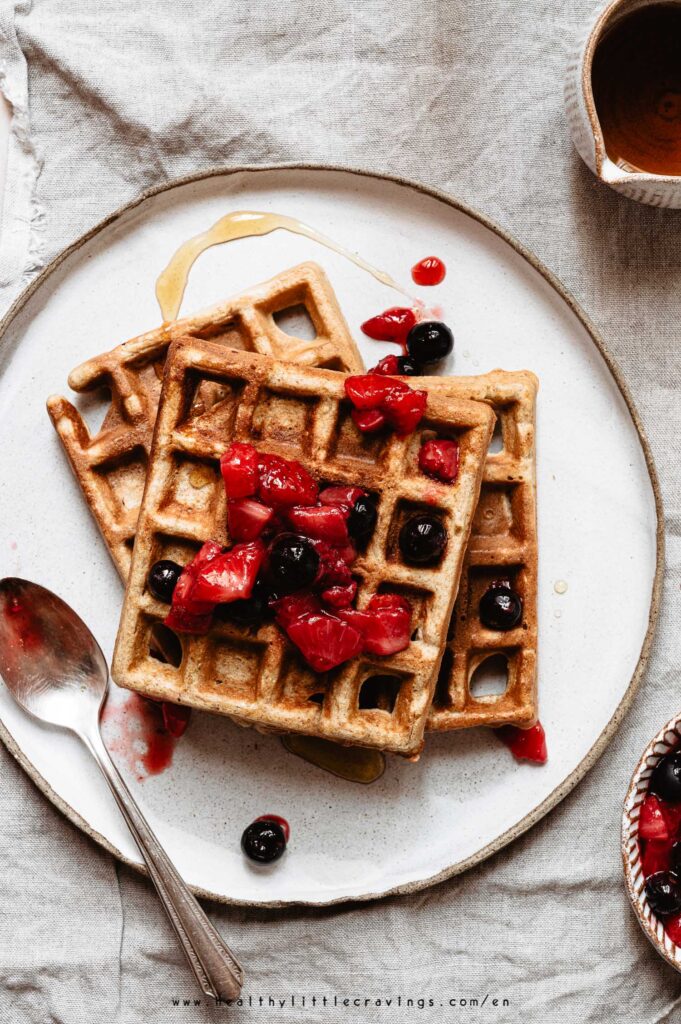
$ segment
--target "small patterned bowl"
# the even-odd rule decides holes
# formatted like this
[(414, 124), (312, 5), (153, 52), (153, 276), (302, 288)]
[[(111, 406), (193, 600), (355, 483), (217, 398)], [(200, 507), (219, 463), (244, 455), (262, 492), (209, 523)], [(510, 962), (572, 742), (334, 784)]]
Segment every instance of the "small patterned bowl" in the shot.
[(651, 774), (659, 761), (674, 749), (681, 749), (681, 712), (664, 726), (646, 748), (635, 770), (625, 799), (622, 820), (622, 853), (626, 888), (639, 923), (644, 933), (660, 955), (677, 970), (681, 973), (681, 947), (672, 941), (665, 931), (663, 923), (652, 911), (646, 898), (638, 837), (639, 820), (641, 805), (647, 793)]

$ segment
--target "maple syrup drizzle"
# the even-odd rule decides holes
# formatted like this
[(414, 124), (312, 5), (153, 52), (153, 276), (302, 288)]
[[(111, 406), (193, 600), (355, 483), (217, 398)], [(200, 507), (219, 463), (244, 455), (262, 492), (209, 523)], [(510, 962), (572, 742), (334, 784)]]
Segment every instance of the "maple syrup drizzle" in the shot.
[(175, 321), (179, 312), (189, 273), (196, 259), (210, 247), (239, 239), (266, 235), (276, 230), (283, 230), (309, 238), (345, 257), (361, 269), (366, 271), (381, 283), (411, 297), (390, 275), (376, 268), (349, 250), (335, 242), (313, 228), (292, 217), (278, 214), (253, 211), (235, 211), (224, 216), (208, 230), (193, 237), (180, 246), (158, 278), (156, 286), (156, 295), (164, 322)]
[(385, 770), (385, 756), (381, 751), (365, 748), (340, 746), (330, 741), (311, 736), (291, 734), (281, 737), (283, 746), (287, 751), (336, 776), (355, 783), (368, 784), (375, 782), (382, 776)]

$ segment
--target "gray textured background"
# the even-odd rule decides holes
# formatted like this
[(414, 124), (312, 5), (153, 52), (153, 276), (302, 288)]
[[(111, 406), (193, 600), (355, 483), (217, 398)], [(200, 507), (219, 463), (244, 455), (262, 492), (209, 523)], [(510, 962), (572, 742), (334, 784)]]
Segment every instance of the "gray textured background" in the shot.
[[(0, 4), (0, 72), (19, 97), (27, 68), (28, 109), (19, 109), (13, 144), (22, 159), (11, 162), (0, 282), (5, 301), (43, 262), (97, 220), (147, 187), (210, 165), (304, 160), (353, 165), (403, 175), (449, 191), (496, 219), (530, 247), (573, 291), (604, 336), (628, 380), (654, 449), (666, 504), (668, 569), (658, 634), (646, 678), (624, 725), (601, 761), (572, 795), (529, 834), (478, 869), (415, 897), (327, 911), (255, 912), (209, 907), (211, 916), (243, 957), (252, 994), (433, 997), (437, 1006), (325, 1010), (172, 1008), (171, 997), (194, 997), (194, 983), (148, 884), (112, 860), (61, 818), (1, 748), (0, 929), (0, 1019), (34, 1024), (223, 1020), (388, 1021), (596, 1022), (630, 1020), (647, 1024), (681, 1018), (681, 979), (655, 955), (638, 930), (623, 890), (617, 842), (621, 801), (635, 760), (652, 734), (679, 708), (679, 507), (681, 410), (678, 402), (681, 213), (636, 206), (596, 183), (571, 148), (562, 107), (562, 81), (575, 36), (594, 8), (593, 0), (468, 0), (258, 0), (195, 2), (184, 0), (38, 0), (15, 3)], [(511, 1000), (508, 1009), (439, 1009), (440, 1001), (488, 994)], [(17, 211), (28, 185), (30, 212)]]

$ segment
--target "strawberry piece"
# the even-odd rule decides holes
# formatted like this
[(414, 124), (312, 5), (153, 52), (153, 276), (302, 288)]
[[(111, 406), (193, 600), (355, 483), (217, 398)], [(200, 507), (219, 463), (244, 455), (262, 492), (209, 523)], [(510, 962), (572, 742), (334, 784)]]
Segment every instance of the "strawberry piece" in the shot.
[(298, 505), (311, 505), (316, 502), (318, 491), (317, 484), (305, 468), (297, 461), (285, 459), (275, 455), (260, 453), (258, 464), (260, 477), (258, 489), (258, 494), (261, 501), (276, 508), (282, 508)]
[[(389, 393), (394, 389), (397, 382), (378, 374), (368, 373), (369, 374), (351, 376), (347, 377), (344, 384), (345, 392), (355, 408), (361, 411), (379, 408)], [(401, 386), (408, 388), (407, 384)]]
[(346, 486), (332, 486), (324, 489), (319, 495), (319, 502), (324, 505), (337, 506), (348, 511), (352, 509), (359, 498), (365, 496), (367, 492), (358, 487)]
[(233, 442), (221, 457), (220, 466), (228, 498), (235, 499), (251, 496), (256, 492), (258, 484), (258, 454), (255, 448), (250, 444), (238, 442)]
[(424, 474), (445, 482), (452, 482), (456, 480), (459, 471), (460, 451), (458, 442), (453, 440), (439, 439), (433, 439), (425, 442), (419, 450), (418, 462), (419, 468)]
[(235, 500), (228, 501), (228, 522), (230, 535), (233, 541), (251, 541), (257, 539), (274, 517), (273, 509), (251, 498), (243, 498)]
[(440, 284), (444, 279), (446, 275), (446, 267), (443, 261), (437, 257), (431, 256), (423, 259), (413, 266), (411, 270), (411, 275), (414, 282), (419, 285), (424, 286), (432, 286)]
[(681, 946), (681, 914), (678, 914), (666, 919), (664, 923), (665, 931), (670, 938), (676, 945)]
[(223, 548), (215, 542), (207, 541), (191, 562), (186, 565), (178, 580), (173, 593), (171, 609), (164, 621), (165, 625), (177, 632), (203, 634), (208, 632), (212, 621), (213, 603), (197, 600), (194, 594), (194, 590), (197, 574), (212, 564), (222, 554)]
[(352, 578), (348, 567), (356, 557), (356, 551), (350, 542), (342, 548), (333, 547), (322, 540), (312, 539), (312, 543), (320, 558), (321, 573), (317, 582), (326, 588), (336, 584), (345, 584)]
[(296, 645), (307, 662), (315, 671), (326, 672), (359, 655), (363, 646), (363, 638), (361, 632), (348, 623), (323, 611), (317, 614), (302, 615), (287, 627), (286, 632), (292, 642)]
[(659, 871), (668, 871), (670, 867), (670, 860), (672, 841), (655, 841), (657, 840), (647, 841), (641, 840), (641, 845), (642, 851), (641, 858), (643, 874), (645, 879)]
[(322, 609), (318, 599), (311, 593), (296, 593), (277, 599), (272, 605), (275, 612), (276, 622), (286, 631), (291, 624), (303, 616), (308, 616), (320, 613)]
[(190, 719), (191, 711), (189, 707), (178, 705), (164, 701), (161, 704), (161, 709), (164, 726), (173, 737), (178, 738), (182, 736), (186, 729)]
[[(427, 393), (423, 391), (416, 391), (404, 384), (405, 391), (394, 389), (386, 397), (383, 402), (381, 408), (389, 422), (395, 429), (399, 436), (405, 436), (411, 433), (422, 419), (427, 403)], [(403, 382), (394, 381), (395, 384)]]
[(386, 416), (379, 410), (367, 410), (361, 411), (354, 408), (351, 413), (351, 418), (359, 430), (364, 433), (375, 433), (384, 427), (386, 423)]
[(670, 837), (669, 825), (665, 816), (662, 803), (656, 795), (650, 793), (642, 802), (639, 819), (639, 836), (644, 840), (667, 841)]
[(382, 375), (393, 376), (400, 374), (400, 365), (398, 355), (390, 354), (380, 360), (376, 366), (369, 370), (369, 373)]
[(545, 736), (542, 724), (538, 722), (533, 726), (527, 729), (522, 729), (510, 725), (501, 727), (493, 730), (497, 736), (511, 751), (518, 760), (526, 760), (539, 764), (544, 764), (547, 759), (547, 749)]
[(351, 580), (347, 583), (342, 585), (338, 584), (322, 591), (321, 596), (324, 603), (336, 609), (344, 609), (349, 607), (356, 596), (357, 588), (357, 581)]
[(350, 608), (338, 610), (338, 617), (352, 625), (365, 636), (371, 627), (372, 623), (372, 617), (368, 612)]
[(338, 507), (317, 505), (312, 507), (295, 507), (289, 510), (287, 514), (290, 523), (297, 531), (309, 537), (323, 540), (332, 545), (343, 545), (349, 540), (347, 525), (347, 515)]
[(364, 612), (353, 609), (340, 610), (338, 615), (363, 633), (364, 640), (363, 650), (367, 653), (385, 656), (404, 650), (409, 645), (411, 636), (411, 607), (407, 600), (395, 594), (386, 594), (373, 596)]
[(374, 340), (387, 341), (396, 341), (403, 343), (409, 331), (417, 322), (417, 318), (413, 309), (406, 307), (391, 307), (382, 313), (367, 320), (361, 326), (361, 331)]
[(205, 567), (199, 570), (192, 592), (193, 600), (209, 602), (214, 604), (230, 602), (251, 597), (256, 578), (265, 556), (265, 547), (260, 540), (245, 544), (237, 544), (227, 552), (217, 557)]

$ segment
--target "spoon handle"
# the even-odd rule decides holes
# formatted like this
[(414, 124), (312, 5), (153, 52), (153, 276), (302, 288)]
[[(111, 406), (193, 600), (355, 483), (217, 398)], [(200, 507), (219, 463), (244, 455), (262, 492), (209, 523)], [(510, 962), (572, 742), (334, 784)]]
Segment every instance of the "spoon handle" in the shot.
[(96, 759), (106, 779), (144, 859), (162, 904), (177, 935), (200, 986), (205, 994), (217, 999), (234, 1000), (239, 996), (243, 981), (243, 970), (233, 954), (223, 941), (168, 858), (110, 757), (97, 728), (79, 735)]

